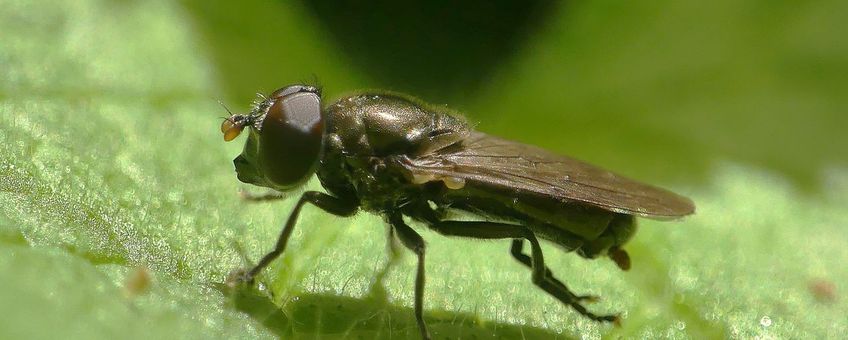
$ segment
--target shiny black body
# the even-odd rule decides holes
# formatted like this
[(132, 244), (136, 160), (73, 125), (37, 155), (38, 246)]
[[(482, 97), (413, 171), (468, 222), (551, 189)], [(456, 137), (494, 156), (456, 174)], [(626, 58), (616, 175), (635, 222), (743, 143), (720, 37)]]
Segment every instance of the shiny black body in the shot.
[[(691, 214), (695, 207), (688, 199), (664, 190), (630, 180), (593, 166), (531, 146), (505, 140), (475, 131), (462, 119), (443, 108), (436, 108), (411, 97), (389, 93), (366, 93), (343, 98), (324, 108), (317, 108), (321, 93), (313, 87), (295, 85), (279, 90), (259, 103), (249, 115), (236, 115), (226, 121), (222, 131), (232, 128), (252, 127), (245, 151), (234, 161), (240, 180), (282, 191), (288, 190), (304, 181), (314, 168), (327, 193), (306, 192), (295, 207), (274, 250), (244, 277), (248, 282), (283, 251), (303, 205), (308, 202), (338, 216), (349, 216), (363, 210), (384, 216), (390, 227), (390, 237), (396, 237), (418, 256), (415, 312), (423, 338), (430, 337), (422, 318), (423, 303), (425, 242), (404, 220), (405, 215), (444, 235), (488, 239), (512, 239), (511, 254), (522, 264), (532, 269), (533, 283), (582, 314), (597, 321), (618, 321), (616, 316), (599, 316), (587, 311), (581, 304), (592, 297), (575, 295), (545, 266), (538, 238), (545, 239), (587, 258), (607, 255), (625, 271), (630, 265), (629, 257), (621, 248), (635, 233), (635, 216), (668, 219)], [(311, 123), (294, 129), (305, 136), (283, 137), (292, 140), (310, 140), (320, 135), (320, 148), (314, 142), (301, 144), (267, 142), (280, 137), (267, 118), (303, 115)], [(479, 216), (479, 221), (452, 221), (448, 212), (459, 209)], [(286, 129), (292, 119), (282, 118), (275, 121)], [(286, 161), (297, 163), (294, 171), (284, 166)], [(530, 255), (523, 251), (524, 241), (530, 243)], [(320, 149), (319, 153), (301, 152), (301, 147), (309, 150)], [(278, 177), (290, 178), (282, 183), (273, 179)], [(277, 177), (273, 171), (290, 172)], [(275, 154), (296, 156), (274, 158)]]
[[(378, 213), (400, 212), (417, 220), (427, 222), (428, 202), (432, 202), (443, 211), (450, 209), (464, 210), (488, 218), (519, 223), (528, 227), (538, 236), (551, 241), (569, 251), (574, 250), (587, 257), (594, 257), (607, 251), (611, 246), (624, 244), (635, 230), (632, 215), (618, 213), (573, 200), (563, 200), (553, 196), (521, 191), (502, 184), (463, 178), (465, 183), (460, 188), (450, 189), (438, 178), (427, 181), (414, 179), (415, 168), (409, 165), (412, 160), (439, 153), (450, 146), (470, 139), (479, 133), (472, 131), (466, 122), (444, 111), (439, 112), (413, 98), (395, 94), (364, 94), (343, 98), (325, 109), (326, 129), (324, 143), (325, 147), (317, 173), (322, 185), (336, 197), (357, 202), (363, 209)], [(460, 178), (465, 174), (447, 174), (452, 178)]]

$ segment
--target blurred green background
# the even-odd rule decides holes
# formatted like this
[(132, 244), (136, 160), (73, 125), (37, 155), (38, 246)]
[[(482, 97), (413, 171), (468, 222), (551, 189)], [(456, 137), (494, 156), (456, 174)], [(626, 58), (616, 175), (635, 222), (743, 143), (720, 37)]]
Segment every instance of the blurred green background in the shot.
[(412, 308), (413, 255), (387, 266), (383, 221), (366, 213), (353, 219), (336, 219), (308, 208), (285, 256), (266, 271), (258, 288), (233, 291), (220, 284), (230, 270), (250, 264), (271, 247), (293, 201), (250, 205), (239, 200), (231, 160), (240, 151), (242, 139), (224, 144), (217, 126), (225, 112), (215, 101), (220, 99), (236, 112), (245, 110), (254, 96), (294, 82), (320, 82), (328, 101), (355, 90), (375, 88), (406, 92), (458, 110), (483, 131), (568, 154), (692, 197), (699, 213), (676, 223), (645, 221), (629, 247), (635, 268), (624, 274), (607, 260), (587, 261), (544, 244), (551, 269), (576, 292), (598, 294), (604, 299), (589, 308), (602, 313), (623, 312), (621, 329), (586, 321), (533, 286), (528, 272), (508, 256), (508, 242), (484, 242), (445, 238), (417, 227), (428, 242), (426, 317), (435, 338), (838, 338), (848, 332), (848, 285), (848, 137), (848, 39), (848, 1), (817, 1), (493, 2), (248, 1), (222, 7), (206, 1), (0, 1), (0, 165), (0, 338), (257, 338), (417, 338)]

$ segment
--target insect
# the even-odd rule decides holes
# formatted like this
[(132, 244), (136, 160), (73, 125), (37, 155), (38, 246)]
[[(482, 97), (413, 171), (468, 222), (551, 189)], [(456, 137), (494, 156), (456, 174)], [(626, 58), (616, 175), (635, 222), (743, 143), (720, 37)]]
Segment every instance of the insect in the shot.
[[(635, 216), (668, 220), (692, 214), (695, 208), (691, 200), (668, 191), (631, 180), (583, 162), (534, 147), (474, 131), (465, 121), (443, 108), (436, 108), (410, 96), (392, 93), (366, 93), (347, 96), (323, 108), (320, 89), (307, 85), (290, 85), (260, 98), (248, 114), (230, 114), (220, 127), (226, 141), (233, 140), (247, 127), (249, 134), (242, 153), (233, 160), (239, 181), (284, 192), (296, 188), (316, 174), (326, 192), (307, 191), (302, 194), (286, 222), (274, 248), (239, 279), (249, 283), (272, 261), (283, 253), (303, 207), (310, 204), (336, 216), (351, 216), (362, 210), (382, 215), (390, 226), (388, 234), (417, 255), (417, 270), (415, 278), (414, 313), (422, 338), (429, 339), (429, 334), (423, 318), (426, 246), (422, 237), (404, 221), (406, 216), (443, 235), (483, 239), (511, 239), (511, 255), (531, 271), (532, 283), (589, 319), (604, 322), (618, 322), (618, 316), (593, 314), (582, 305), (595, 297), (572, 293), (546, 266), (539, 240), (544, 239), (585, 258), (610, 257), (623, 271), (630, 268), (630, 258), (622, 247), (636, 232)], [(476, 221), (451, 221), (446, 213), (453, 210), (469, 212), (481, 217)], [(524, 251), (525, 242), (530, 244), (529, 254)]]

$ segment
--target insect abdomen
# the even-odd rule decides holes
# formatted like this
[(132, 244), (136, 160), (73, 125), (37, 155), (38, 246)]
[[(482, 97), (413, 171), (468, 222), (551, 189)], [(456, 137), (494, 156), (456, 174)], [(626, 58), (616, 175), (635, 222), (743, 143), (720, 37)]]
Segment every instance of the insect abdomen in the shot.
[(626, 233), (628, 220), (632, 222), (632, 217), (612, 212), (575, 201), (562, 201), (548, 197), (500, 189), (494, 186), (468, 181), (462, 189), (454, 190), (446, 189), (430, 199), (451, 208), (468, 211), (485, 217), (508, 221), (526, 226), (532, 230), (540, 237), (557, 244), (569, 251), (579, 249), (585, 244), (592, 244), (593, 250), (585, 254), (594, 256), (607, 250), (598, 248), (607, 244), (611, 246), (617, 242), (607, 242), (610, 227), (615, 225), (615, 235)]

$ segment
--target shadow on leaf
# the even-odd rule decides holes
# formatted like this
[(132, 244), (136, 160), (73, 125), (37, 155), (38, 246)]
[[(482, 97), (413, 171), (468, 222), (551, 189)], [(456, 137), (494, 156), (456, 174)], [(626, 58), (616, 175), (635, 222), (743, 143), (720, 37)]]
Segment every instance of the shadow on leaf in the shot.
[[(216, 284), (215, 288), (227, 296), (231, 307), (245, 313), (281, 338), (313, 337), (317, 335), (322, 337), (359, 338), (365, 339), (402, 338), (415, 339), (419, 336), (412, 309), (389, 304), (381, 297), (373, 295), (363, 298), (355, 298), (323, 294), (305, 293), (295, 295), (288, 299), (282, 307), (275, 305), (267, 294), (253, 287), (241, 286), (233, 289), (223, 284)], [(509, 324), (484, 322), (472, 314), (432, 310), (425, 313), (426, 322), (434, 339), (451, 339), (462, 338), (479, 339), (504, 338), (544, 339), (565, 338), (563, 336), (541, 328)]]

